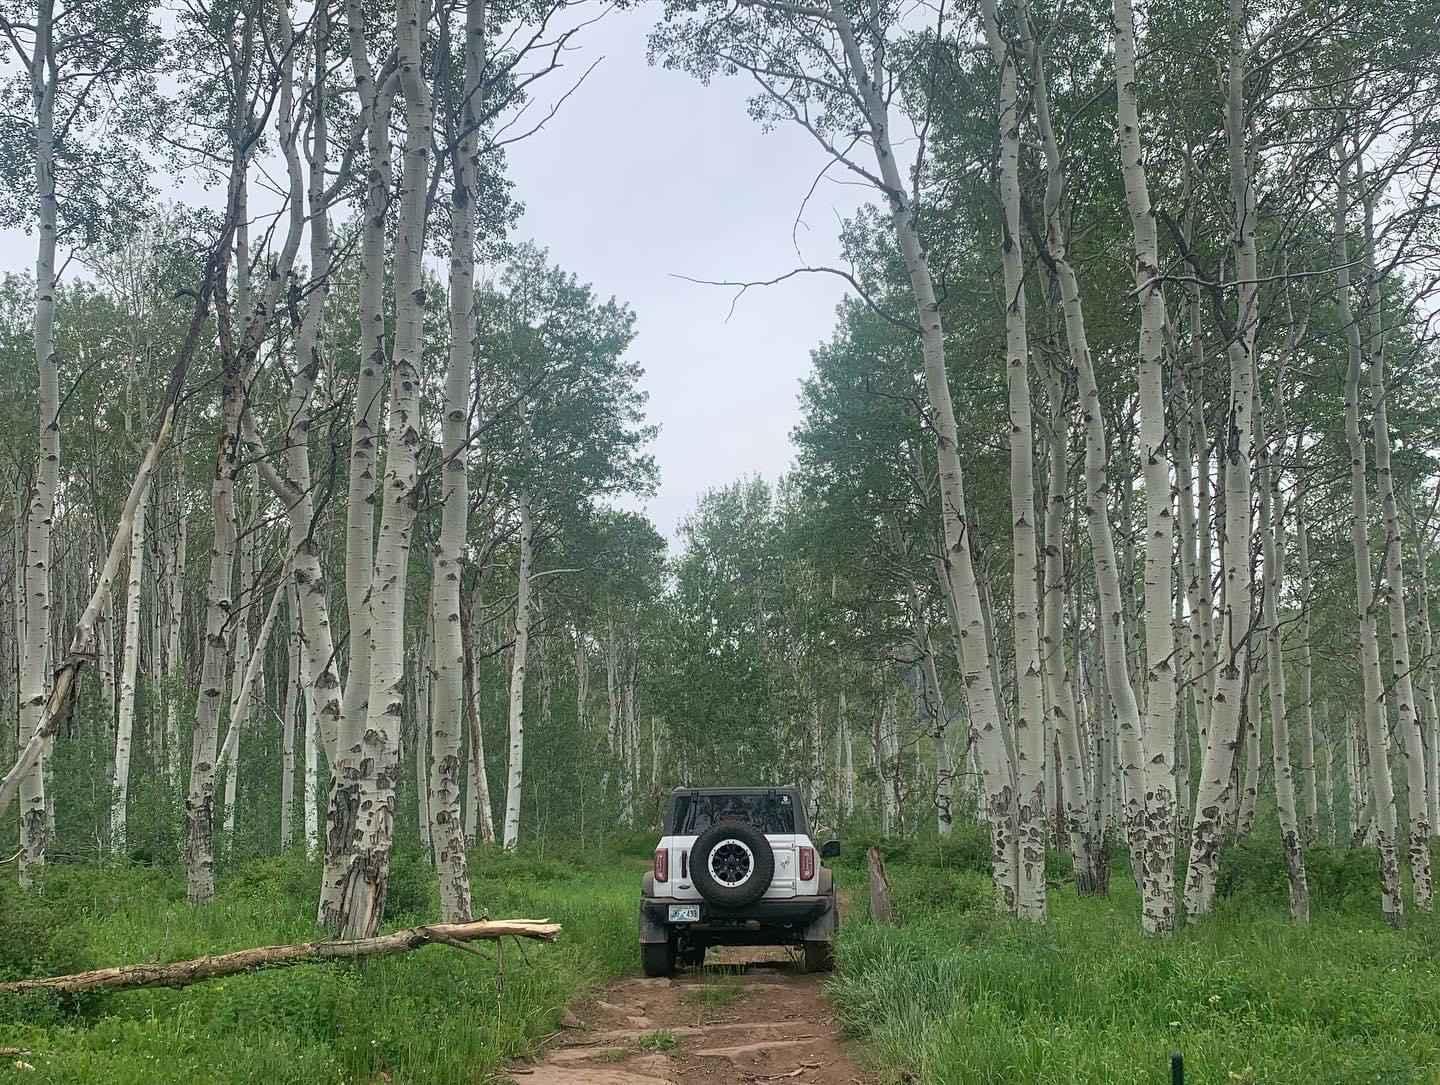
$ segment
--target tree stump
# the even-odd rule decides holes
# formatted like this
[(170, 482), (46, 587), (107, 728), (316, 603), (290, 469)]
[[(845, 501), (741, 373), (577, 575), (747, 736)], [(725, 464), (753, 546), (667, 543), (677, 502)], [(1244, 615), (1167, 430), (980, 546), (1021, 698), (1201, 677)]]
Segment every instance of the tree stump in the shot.
[(870, 913), (873, 921), (893, 926), (896, 920), (893, 902), (893, 893), (879, 849), (871, 846), (868, 851)]

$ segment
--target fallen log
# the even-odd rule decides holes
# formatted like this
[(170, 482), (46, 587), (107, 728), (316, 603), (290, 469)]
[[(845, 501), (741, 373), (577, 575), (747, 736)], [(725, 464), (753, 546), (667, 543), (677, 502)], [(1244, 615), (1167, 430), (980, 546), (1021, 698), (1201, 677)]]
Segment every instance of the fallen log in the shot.
[(547, 920), (499, 920), (420, 926), (370, 938), (345, 941), (323, 941), (253, 948), (166, 964), (146, 964), (111, 967), (62, 976), (0, 983), (0, 993), (21, 993), (49, 991), (73, 994), (92, 991), (158, 987), (181, 988), (197, 982), (262, 969), (403, 953), (431, 943), (464, 946), (468, 941), (495, 940), (510, 936), (554, 942), (562, 927)]

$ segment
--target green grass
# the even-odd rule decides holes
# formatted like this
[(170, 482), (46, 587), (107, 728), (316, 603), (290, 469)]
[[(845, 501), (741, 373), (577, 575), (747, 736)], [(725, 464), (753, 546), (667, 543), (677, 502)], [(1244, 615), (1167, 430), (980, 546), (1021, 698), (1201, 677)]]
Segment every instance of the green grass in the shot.
[[(641, 864), (613, 856), (539, 858), (486, 852), (472, 861), (475, 906), (492, 917), (552, 918), (565, 926), (559, 944), (503, 947), (503, 976), (495, 961), (439, 946), (350, 966), (315, 965), (232, 977), (176, 991), (150, 990), (92, 996), (76, 1004), (0, 998), (0, 1046), (28, 1047), (32, 1082), (195, 1083), (475, 1083), (491, 1081), (499, 1064), (533, 1049), (536, 1039), (554, 1030), (562, 1007), (579, 992), (635, 967), (634, 904)], [(0, 978), (109, 964), (170, 960), (258, 945), (311, 939), (318, 869), (295, 857), (249, 863), (222, 880), (215, 905), (200, 910), (187, 907), (180, 873), (136, 868), (55, 868), (39, 900), (21, 897), (10, 882), (0, 887)], [(432, 872), (413, 858), (396, 858), (386, 929), (432, 920), (438, 915)], [(0, 1062), (0, 1080), (10, 1075), (11, 1060)]]
[(666, 1030), (658, 1030), (639, 1037), (636, 1041), (637, 1046), (643, 1050), (655, 1052), (666, 1052), (675, 1050), (678, 1046), (678, 1040), (673, 1032)]
[[(1216, 913), (1167, 940), (1145, 940), (1138, 932), (1139, 905), (1127, 870), (1116, 868), (1109, 899), (1079, 899), (1069, 887), (1051, 889), (1051, 922), (1038, 928), (994, 916), (988, 878), (928, 855), (890, 863), (902, 921), (896, 929), (866, 923), (862, 899), (840, 936), (838, 975), (830, 987), (845, 1026), (892, 1077), (939, 1085), (1116, 1085), (1168, 1082), (1168, 1052), (1183, 1051), (1190, 1082), (1268, 1085), (1440, 1082), (1440, 921), (1416, 916), (1398, 933), (1380, 924), (1371, 862), (1316, 856), (1331, 881), (1317, 898), (1311, 926), (1297, 929), (1286, 920), (1282, 884), (1249, 848), (1239, 850)], [(1352, 866), (1367, 879), (1362, 889), (1342, 873)]]

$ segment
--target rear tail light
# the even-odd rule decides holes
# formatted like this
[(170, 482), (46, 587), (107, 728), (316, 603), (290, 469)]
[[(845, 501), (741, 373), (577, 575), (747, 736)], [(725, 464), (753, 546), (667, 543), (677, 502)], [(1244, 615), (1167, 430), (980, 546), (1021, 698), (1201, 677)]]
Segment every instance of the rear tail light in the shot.
[(816, 853), (812, 847), (800, 847), (799, 852), (799, 880), (808, 881), (814, 878), (816, 870)]
[(681, 870), (680, 875), (682, 879), (688, 878), (688, 850), (682, 851), (681, 862)]
[(668, 881), (669, 871), (669, 854), (668, 849), (656, 849), (654, 857), (653, 876), (656, 882), (664, 883)]

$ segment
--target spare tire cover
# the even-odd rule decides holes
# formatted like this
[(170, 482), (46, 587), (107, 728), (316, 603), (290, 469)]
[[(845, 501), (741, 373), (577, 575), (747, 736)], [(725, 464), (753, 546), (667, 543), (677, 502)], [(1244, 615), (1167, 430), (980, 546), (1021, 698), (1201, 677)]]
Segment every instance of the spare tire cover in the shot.
[(689, 864), (692, 878), (697, 890), (710, 903), (728, 908), (744, 907), (760, 899), (769, 887), (774, 875), (774, 854), (764, 833), (743, 821), (716, 824), (701, 834), (692, 849)]

